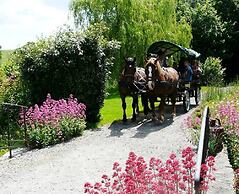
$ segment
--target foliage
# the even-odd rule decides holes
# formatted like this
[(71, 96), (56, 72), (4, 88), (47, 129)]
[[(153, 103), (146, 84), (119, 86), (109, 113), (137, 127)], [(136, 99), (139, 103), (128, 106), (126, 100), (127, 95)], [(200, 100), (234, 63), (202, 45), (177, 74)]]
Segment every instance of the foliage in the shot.
[(225, 21), (227, 25), (227, 28), (226, 28), (228, 36), (227, 35), (226, 43), (225, 45), (228, 51), (228, 54), (231, 55), (232, 58), (234, 54), (238, 56), (239, 44), (239, 19), (239, 4), (238, 0), (216, 0), (218, 1), (214, 1), (214, 6), (217, 11), (218, 15), (220, 15), (223, 21)]
[[(142, 156), (137, 156), (134, 152), (130, 152), (126, 165), (125, 171), (123, 171), (119, 164), (120, 163), (115, 162), (113, 166), (113, 173), (112, 178), (108, 177), (107, 175), (103, 175), (101, 183), (98, 182), (93, 185), (89, 183), (85, 183), (85, 193), (93, 194), (94, 193), (106, 193), (108, 194), (113, 193), (117, 194), (122, 193), (136, 193), (140, 194), (149, 193), (193, 193), (194, 187), (195, 165), (196, 164), (194, 159), (195, 155), (194, 151), (189, 147), (188, 147), (182, 151), (182, 161), (179, 160), (173, 152), (170, 156), (168, 160), (164, 163), (159, 159), (152, 157), (150, 160), (149, 164), (147, 164)], [(208, 183), (216, 178), (212, 174), (214, 170), (214, 165), (215, 161), (213, 157), (207, 158), (207, 163), (202, 165), (202, 174), (201, 174), (204, 179), (201, 183), (201, 190), (206, 191), (208, 188)]]
[[(28, 100), (27, 96), (28, 92), (27, 88), (24, 87), (20, 79), (20, 75), (18, 67), (14, 64), (13, 59), (9, 59), (3, 63), (0, 69), (2, 70), (3, 75), (2, 79), (2, 83), (0, 85), (0, 104), (3, 102), (22, 105), (28, 106), (29, 101)], [(17, 128), (16, 122), (14, 122), (8, 123), (7, 116), (4, 110), (2, 105), (0, 105), (0, 127), (1, 125), (0, 131), (0, 135), (5, 133), (6, 131), (6, 127), (11, 124), (12, 132), (17, 133)], [(19, 113), (19, 110), (14, 110), (16, 111), (11, 111), (11, 115), (8, 115), (13, 118), (17, 118)]]
[(182, 16), (186, 17), (187, 21), (191, 24), (193, 38), (191, 43), (193, 48), (194, 49), (201, 53), (204, 59), (210, 56), (219, 57), (223, 58), (226, 52), (225, 43), (226, 37), (227, 39), (228, 34), (226, 30), (227, 24), (224, 20), (223, 22), (221, 18), (217, 13), (217, 11), (214, 7), (214, 0), (200, 1), (196, 1), (195, 0), (193, 4), (192, 1), (185, 0), (183, 1), (178, 1), (177, 12), (177, 17), (179, 20)]
[(177, 18), (179, 19), (183, 16), (187, 17), (187, 22), (191, 23), (193, 37), (192, 44), (193, 49), (199, 51), (202, 55), (203, 60), (207, 57), (212, 56), (221, 58), (226, 69), (227, 81), (233, 81), (233, 80), (239, 72), (237, 67), (239, 58), (239, 41), (238, 43), (239, 37), (239, 5), (238, 0), (193, 0), (195, 1), (187, 0), (178, 1), (177, 14)]
[(88, 37), (80, 33), (73, 32), (72, 29), (66, 28), (67, 29), (62, 29), (53, 36), (46, 39), (39, 39), (36, 43), (31, 42), (16, 50), (14, 61), (20, 69), (21, 74), (21, 78), (25, 87), (29, 90), (30, 104), (42, 103), (47, 93), (51, 93), (54, 98), (66, 98), (69, 93), (73, 94), (82, 102), (86, 104), (87, 108), (87, 121), (92, 122), (96, 122), (100, 119), (99, 110), (103, 104), (105, 92), (105, 83), (108, 73), (109, 68), (112, 64), (113, 57), (112, 56), (114, 49), (118, 48), (117, 42), (113, 41), (105, 41), (104, 44), (99, 45), (98, 37), (90, 36)]
[(239, 137), (235, 135), (228, 135), (228, 133), (225, 137), (225, 142), (227, 146), (228, 156), (231, 166), (232, 164), (233, 169), (235, 169), (239, 168), (239, 151), (238, 153), (239, 147)]
[(224, 131), (223, 127), (222, 127), (219, 119), (212, 119), (211, 117), (209, 123), (210, 127), (209, 137), (208, 148), (208, 155), (216, 156), (216, 155), (222, 151), (223, 147), (224, 136)]
[(238, 99), (235, 99), (230, 102), (231, 101), (225, 101), (220, 103), (217, 108), (218, 116), (220, 119), (223, 125), (226, 132), (226, 138), (225, 138), (227, 145), (230, 162), (234, 169), (239, 168), (239, 155), (238, 151), (239, 147), (239, 116), (238, 105), (237, 103)]
[(221, 60), (218, 58), (208, 57), (205, 62), (201, 65), (202, 71), (201, 80), (203, 84), (210, 85), (210, 86), (214, 85), (219, 86), (223, 84), (224, 80), (224, 74), (225, 68), (223, 68), (221, 64)]
[(1, 55), (0, 60), (0, 67), (6, 63), (9, 59), (10, 58), (13, 51), (14, 50), (0, 50)]
[(87, 0), (72, 0), (70, 9), (75, 19), (75, 23), (82, 28), (87, 28), (89, 25), (103, 22), (107, 29), (103, 35), (109, 39), (114, 39), (121, 42), (121, 48), (118, 53), (115, 65), (113, 71), (113, 79), (118, 79), (119, 72), (123, 63), (123, 58), (126, 56), (134, 56), (137, 58), (139, 66), (143, 66), (146, 51), (150, 44), (160, 39), (167, 39), (184, 46), (188, 47), (192, 37), (191, 34), (191, 28), (184, 19), (184, 17), (180, 18), (180, 22), (176, 20), (176, 0), (140, 0), (136, 1), (122, 0), (123, 1), (115, 0), (110, 0), (106, 1), (98, 0), (93, 1)]
[(226, 25), (217, 14), (217, 12), (213, 5), (211, 1), (206, 1), (206, 3), (198, 4), (194, 10), (193, 8), (192, 17), (192, 32), (193, 36), (192, 43), (192, 47), (196, 50), (201, 53), (204, 58), (208, 57), (209, 56), (220, 57), (222, 58), (226, 51), (225, 52), (225, 47), (224, 45), (226, 36), (227, 36), (225, 29), (225, 25)]
[[(30, 147), (43, 147), (65, 141), (71, 138), (76, 136), (81, 135), (85, 127), (85, 113), (86, 107), (83, 103), (78, 103), (77, 99), (70, 95), (67, 101), (63, 99), (57, 100), (52, 99), (50, 95), (48, 95), (46, 100), (40, 107), (37, 105), (28, 109), (26, 113), (26, 124), (29, 129), (30, 127), (29, 136), (29, 141)], [(20, 123), (23, 124), (24, 122), (24, 111), (22, 111), (20, 117)]]

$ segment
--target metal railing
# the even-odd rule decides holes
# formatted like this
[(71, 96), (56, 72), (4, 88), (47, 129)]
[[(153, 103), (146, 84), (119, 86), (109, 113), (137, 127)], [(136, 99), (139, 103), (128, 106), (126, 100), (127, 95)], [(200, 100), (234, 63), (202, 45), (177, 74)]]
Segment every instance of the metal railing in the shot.
[(205, 107), (203, 115), (202, 123), (201, 127), (200, 138), (197, 155), (197, 159), (195, 177), (195, 194), (199, 194), (201, 193), (200, 188), (200, 182), (202, 181), (202, 177), (200, 176), (201, 172), (201, 165), (206, 162), (205, 161), (207, 156), (208, 149), (209, 135), (210, 128), (209, 130), (209, 107)]
[[(2, 147), (0, 147), (0, 151), (2, 149), (8, 149), (9, 151), (9, 157), (12, 158), (12, 150), (17, 147), (13, 146), (13, 142), (24, 142), (24, 145), (27, 146), (27, 135), (26, 118), (26, 111), (28, 107), (21, 105), (9, 103), (2, 103), (3, 108), (6, 112), (7, 116), (7, 129), (6, 133), (7, 139), (7, 145)], [(22, 109), (23, 111), (23, 121), (24, 135), (24, 139), (13, 139), (13, 131), (11, 129), (10, 124), (11, 126), (10, 122), (16, 122), (17, 124), (18, 120), (12, 119), (11, 118), (11, 110), (13, 110), (13, 108)], [(11, 120), (15, 120), (16, 121), (11, 121)]]

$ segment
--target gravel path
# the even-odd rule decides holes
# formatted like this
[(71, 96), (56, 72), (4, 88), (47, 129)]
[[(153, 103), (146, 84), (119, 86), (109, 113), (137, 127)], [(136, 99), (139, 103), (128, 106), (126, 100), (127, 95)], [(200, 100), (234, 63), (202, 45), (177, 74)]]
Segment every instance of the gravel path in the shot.
[[(187, 114), (183, 114), (181, 105), (177, 110), (179, 114), (172, 122), (169, 118), (162, 125), (157, 125), (145, 119), (139, 118), (135, 124), (129, 123), (123, 125), (120, 121), (109, 126), (105, 126), (96, 131), (86, 131), (82, 137), (76, 138), (69, 142), (39, 150), (35, 150), (19, 154), (12, 159), (0, 158), (0, 193), (5, 194), (52, 193), (83, 193), (83, 184), (88, 181), (93, 183), (100, 180), (101, 175), (106, 174), (111, 175), (113, 162), (117, 161), (123, 165), (128, 157), (128, 153), (132, 151), (143, 156), (147, 162), (150, 157), (155, 156), (165, 160), (172, 151), (178, 152), (187, 146), (192, 146), (188, 140), (188, 136), (182, 128), (182, 122), (188, 115), (192, 113), (193, 109)], [(219, 168), (216, 175), (218, 179), (213, 185), (209, 193), (226, 194), (233, 193), (232, 183), (233, 179), (233, 175), (224, 151), (218, 156)]]

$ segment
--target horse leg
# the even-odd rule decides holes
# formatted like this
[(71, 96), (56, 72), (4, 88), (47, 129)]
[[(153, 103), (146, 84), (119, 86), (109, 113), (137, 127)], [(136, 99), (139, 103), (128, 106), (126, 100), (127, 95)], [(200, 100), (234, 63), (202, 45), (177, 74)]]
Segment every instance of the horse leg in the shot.
[(123, 113), (123, 122), (126, 122), (127, 121), (126, 110), (126, 101), (125, 100), (126, 96), (121, 96), (122, 103)]
[(133, 111), (133, 115), (131, 120), (134, 121), (136, 121), (136, 112), (138, 101), (138, 97), (139, 96), (135, 95), (133, 97), (132, 107)]
[(143, 106), (144, 110), (144, 115), (147, 115), (149, 113), (148, 98), (147, 94), (146, 93), (142, 93), (141, 96), (141, 102)]
[(156, 120), (155, 108), (154, 99), (156, 99), (152, 96), (151, 95), (149, 99), (150, 103), (150, 107), (152, 112), (153, 120)]
[(138, 99), (138, 95), (136, 95), (135, 98), (135, 102), (136, 110), (136, 114), (139, 114), (139, 106)]
[(176, 116), (176, 95), (174, 95), (171, 97), (172, 107), (172, 118), (175, 118)]
[(159, 121), (162, 122), (164, 121), (164, 110), (165, 100), (166, 98), (165, 97), (161, 97), (161, 99), (159, 107)]

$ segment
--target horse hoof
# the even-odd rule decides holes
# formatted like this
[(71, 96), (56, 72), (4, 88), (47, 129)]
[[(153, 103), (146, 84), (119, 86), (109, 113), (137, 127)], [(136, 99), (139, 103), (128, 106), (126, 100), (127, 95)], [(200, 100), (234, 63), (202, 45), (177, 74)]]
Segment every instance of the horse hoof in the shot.
[(155, 115), (152, 119), (152, 121), (156, 122), (157, 121), (157, 117)]
[(163, 123), (164, 121), (164, 116), (160, 116), (162, 117), (158, 117), (160, 118), (158, 119), (160, 123)]
[(173, 119), (177, 116), (176, 115), (175, 113), (172, 113), (172, 117)]
[(145, 117), (145, 119), (150, 120), (151, 118), (151, 117), (148, 113)]
[(127, 121), (126, 117), (125, 119), (124, 117), (122, 121), (124, 122), (122, 123), (124, 123), (128, 122)]

